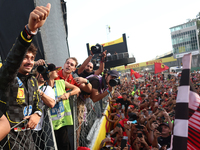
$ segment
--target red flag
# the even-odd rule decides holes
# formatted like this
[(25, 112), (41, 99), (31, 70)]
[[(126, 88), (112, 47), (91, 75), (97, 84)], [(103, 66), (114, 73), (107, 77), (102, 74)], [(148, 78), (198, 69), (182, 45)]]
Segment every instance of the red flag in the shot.
[(134, 75), (137, 80), (139, 78), (143, 76), (141, 75), (137, 72), (136, 72), (132, 69), (130, 69), (131, 74), (130, 72), (131, 78), (131, 80), (133, 80), (133, 76), (131, 75)]
[(169, 67), (161, 63), (155, 63), (154, 66), (155, 70), (155, 74), (163, 71), (169, 69)]

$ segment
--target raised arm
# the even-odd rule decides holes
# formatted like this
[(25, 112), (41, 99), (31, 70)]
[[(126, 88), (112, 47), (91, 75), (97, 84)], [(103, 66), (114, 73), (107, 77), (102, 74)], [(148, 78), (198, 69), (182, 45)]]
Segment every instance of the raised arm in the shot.
[(91, 60), (94, 55), (92, 52), (93, 51), (90, 51), (91, 55), (89, 56), (88, 57), (79, 68), (78, 70), (78, 74), (81, 74), (84, 70), (86, 66)]
[(102, 55), (103, 57), (100, 63), (99, 69), (94, 72), (95, 75), (100, 75), (104, 70), (105, 63), (104, 63), (106, 55), (107, 50), (103, 52)]

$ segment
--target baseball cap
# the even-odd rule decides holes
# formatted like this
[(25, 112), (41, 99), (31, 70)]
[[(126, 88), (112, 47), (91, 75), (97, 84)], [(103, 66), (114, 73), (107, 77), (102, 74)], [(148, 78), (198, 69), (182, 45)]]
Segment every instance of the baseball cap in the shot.
[(134, 108), (134, 105), (130, 105), (129, 104), (128, 109), (133, 108)]
[(118, 71), (114, 70), (111, 70), (107, 73), (110, 75), (118, 78), (119, 76), (119, 75)]
[(50, 64), (48, 64), (48, 69), (49, 71), (60, 70), (63, 68), (61, 67), (57, 67), (52, 63)]
[(137, 120), (137, 115), (134, 113), (130, 112), (128, 113), (129, 119), (129, 121), (132, 121)]
[(158, 126), (164, 125), (168, 127), (169, 127), (169, 124), (165, 122), (162, 123)]
[(125, 118), (126, 119), (124, 119), (118, 122), (120, 123), (123, 128), (125, 123), (126, 125), (128, 120), (129, 122), (129, 120)]

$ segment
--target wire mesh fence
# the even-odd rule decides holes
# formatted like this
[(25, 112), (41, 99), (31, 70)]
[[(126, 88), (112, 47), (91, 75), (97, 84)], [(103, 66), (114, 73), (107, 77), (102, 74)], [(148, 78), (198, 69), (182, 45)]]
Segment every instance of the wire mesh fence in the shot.
[(43, 121), (38, 124), (40, 124), (42, 128), (37, 130), (31, 130), (25, 127), (28, 122), (28, 120), (23, 120), (19, 123), (12, 127), (10, 132), (7, 136), (7, 137), (3, 139), (0, 143), (0, 149), (3, 150), (57, 150), (56, 142), (55, 141), (54, 134), (52, 126), (50, 113), (48, 108), (45, 105), (43, 108)]
[[(57, 146), (54, 134), (50, 112), (48, 107), (44, 105), (43, 110), (43, 121), (39, 123), (42, 129), (34, 130), (30, 130), (25, 127), (28, 121), (29, 120), (23, 120), (19, 123), (12, 127), (10, 133), (0, 143), (0, 150), (57, 150)], [(72, 96), (70, 97), (71, 107), (73, 112), (74, 126), (69, 126), (68, 131), (69, 131), (68, 136), (70, 136), (72, 150), (76, 149), (80, 146), (89, 147), (96, 131), (97, 126), (98, 128), (97, 120), (100, 120), (102, 116), (102, 112), (103, 112), (107, 105), (107, 101), (108, 97), (106, 97), (100, 101), (95, 103), (89, 98), (83, 101), (80, 97)]]
[(79, 97), (75, 103), (74, 102), (75, 107), (73, 108), (77, 109), (73, 112), (75, 112), (74, 116), (75, 121), (74, 128), (74, 135), (75, 139), (74, 146), (75, 149), (80, 146), (86, 147), (90, 147), (92, 143), (91, 142), (94, 137), (94, 135), (99, 124), (97, 122), (101, 119), (102, 115), (102, 113), (106, 107), (107, 105), (107, 101), (108, 97), (106, 97), (103, 99), (95, 103), (89, 98), (88, 98), (85, 100), (83, 100)]

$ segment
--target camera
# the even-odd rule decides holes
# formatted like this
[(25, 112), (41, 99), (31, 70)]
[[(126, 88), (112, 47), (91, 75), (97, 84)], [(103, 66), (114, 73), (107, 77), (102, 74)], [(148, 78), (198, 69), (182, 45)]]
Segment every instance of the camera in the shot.
[(162, 133), (162, 127), (160, 126), (156, 128), (158, 129), (157, 130), (161, 133)]
[(37, 69), (38, 73), (42, 74), (47, 73), (48, 73), (48, 66), (42, 65), (38, 66)]
[(102, 45), (98, 44), (96, 44), (96, 45), (91, 47), (91, 50), (93, 54), (98, 54), (103, 52), (104, 50)]
[(120, 85), (120, 79), (116, 78), (117, 79), (110, 79), (109, 84), (112, 88), (113, 87), (117, 85)]
[(137, 133), (137, 137), (142, 138), (142, 133)]
[(37, 67), (37, 69), (38, 73), (39, 73), (43, 76), (44, 80), (48, 80), (49, 79), (49, 75), (48, 66), (46, 65), (41, 65)]

